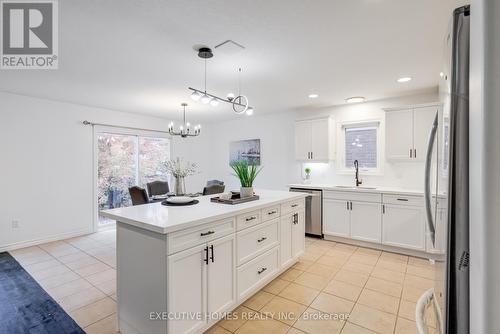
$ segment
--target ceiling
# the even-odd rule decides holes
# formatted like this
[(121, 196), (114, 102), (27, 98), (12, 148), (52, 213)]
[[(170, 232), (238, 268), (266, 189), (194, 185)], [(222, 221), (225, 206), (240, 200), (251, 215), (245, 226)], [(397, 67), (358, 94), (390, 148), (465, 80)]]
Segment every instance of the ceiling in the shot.
[[(192, 48), (196, 45), (214, 46), (230, 38), (246, 47), (243, 51), (234, 53), (214, 49), (214, 58), (208, 60), (207, 91), (223, 96), (230, 91), (236, 92), (238, 80), (237, 69), (242, 66), (242, 93), (248, 96), (257, 114), (342, 104), (347, 97), (360, 95), (372, 100), (404, 94), (437, 85), (443, 57), (443, 41), (456, 0), (314, 0), (260, 0), (232, 1), (154, 0), (142, 1), (120, 0), (59, 0), (59, 69), (51, 71), (3, 70), (0, 74), (0, 90), (21, 94), (123, 111), (173, 118), (180, 117), (180, 104), (186, 100), (189, 104), (188, 111), (193, 119), (206, 122), (241, 117), (232, 113), (230, 106), (222, 104), (215, 108), (190, 100), (187, 87), (203, 88), (203, 62)], [(395, 80), (402, 76), (414, 77), (409, 83), (401, 84)], [(319, 93), (319, 98), (313, 100), (308, 98), (309, 93)]]

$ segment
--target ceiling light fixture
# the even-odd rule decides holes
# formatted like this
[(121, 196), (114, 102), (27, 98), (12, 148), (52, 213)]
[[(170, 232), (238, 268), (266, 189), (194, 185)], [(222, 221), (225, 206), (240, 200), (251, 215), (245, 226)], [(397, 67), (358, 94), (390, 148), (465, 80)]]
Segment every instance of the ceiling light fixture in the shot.
[(311, 94), (310, 95), (309, 93), (308, 98), (314, 99), (319, 97), (319, 95), (315, 93)]
[(187, 88), (192, 91), (191, 98), (195, 101), (200, 101), (204, 104), (209, 104), (214, 107), (218, 106), (220, 102), (225, 102), (231, 104), (234, 112), (238, 114), (246, 113), (248, 115), (253, 115), (254, 109), (249, 106), (249, 102), (246, 96), (241, 94), (241, 68), (238, 69), (238, 95), (236, 96), (232, 93), (227, 94), (226, 99), (212, 94), (207, 93), (206, 85), (207, 81), (207, 65), (206, 60), (213, 57), (213, 54), (211, 49), (207, 47), (203, 47), (198, 50), (198, 56), (205, 60), (204, 85), (204, 90), (200, 90), (192, 87)]
[(345, 99), (345, 102), (348, 103), (358, 103), (363, 102), (365, 101), (365, 97), (358, 96), (356, 97), (352, 97)]
[(197, 124), (194, 128), (194, 132), (191, 132), (191, 126), (189, 122), (186, 122), (186, 107), (189, 105), (186, 103), (182, 103), (181, 105), (183, 108), (183, 124), (179, 127), (179, 131), (175, 131), (174, 128), (174, 123), (170, 122), (168, 129), (169, 134), (173, 136), (179, 136), (183, 138), (190, 137), (198, 136), (200, 134), (201, 130), (201, 125)]
[(410, 77), (402, 77), (396, 80), (398, 81), (396, 82), (401, 83), (405, 83), (410, 81), (413, 79)]

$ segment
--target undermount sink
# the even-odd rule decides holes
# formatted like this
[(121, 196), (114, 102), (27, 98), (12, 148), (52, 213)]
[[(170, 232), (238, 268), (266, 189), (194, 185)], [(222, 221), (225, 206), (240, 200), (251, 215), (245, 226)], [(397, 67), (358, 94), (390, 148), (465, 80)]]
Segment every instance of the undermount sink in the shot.
[(356, 187), (354, 186), (346, 186), (338, 185), (335, 187), (339, 188), (348, 189), (377, 189), (377, 187), (361, 186)]

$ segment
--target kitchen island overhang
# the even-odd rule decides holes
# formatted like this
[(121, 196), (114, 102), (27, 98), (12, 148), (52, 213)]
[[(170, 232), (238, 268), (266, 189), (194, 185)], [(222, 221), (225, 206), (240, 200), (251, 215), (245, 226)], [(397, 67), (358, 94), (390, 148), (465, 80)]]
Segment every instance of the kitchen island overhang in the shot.
[(207, 329), (295, 263), (304, 252), (305, 233), (304, 228), (304, 207), (306, 194), (281, 191), (257, 190), (260, 200), (236, 205), (228, 205), (209, 202), (212, 196), (198, 197), (199, 203), (193, 206), (169, 207), (156, 203), (102, 211), (102, 215), (117, 221), (117, 302), (119, 328), (122, 333), (201, 333)]

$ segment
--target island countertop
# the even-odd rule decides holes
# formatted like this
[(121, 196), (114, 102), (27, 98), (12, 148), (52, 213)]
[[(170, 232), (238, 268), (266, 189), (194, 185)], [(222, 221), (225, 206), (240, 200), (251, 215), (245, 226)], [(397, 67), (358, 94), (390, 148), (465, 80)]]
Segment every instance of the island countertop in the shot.
[(100, 214), (108, 218), (127, 224), (154, 232), (164, 234), (170, 233), (190, 227), (256, 210), (269, 206), (306, 197), (307, 194), (294, 192), (267, 190), (255, 190), (255, 192), (260, 198), (259, 200), (233, 205), (209, 202), (211, 198), (218, 195), (211, 195), (196, 197), (199, 202), (198, 204), (186, 206), (164, 206), (160, 202), (100, 211)]

